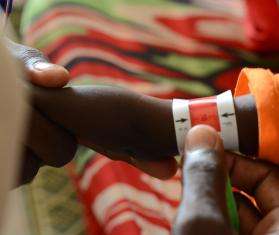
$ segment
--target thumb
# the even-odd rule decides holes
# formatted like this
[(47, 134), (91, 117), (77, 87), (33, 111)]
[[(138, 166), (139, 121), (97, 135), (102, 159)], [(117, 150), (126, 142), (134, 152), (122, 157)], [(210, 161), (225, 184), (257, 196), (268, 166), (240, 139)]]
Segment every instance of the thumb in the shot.
[(206, 126), (196, 126), (189, 131), (186, 140), (186, 150), (183, 168), (183, 197), (181, 202), (173, 231), (175, 235), (181, 235), (186, 234), (190, 235), (199, 234), (207, 234), (226, 235), (231, 234), (228, 219), (228, 213), (226, 203), (225, 190), (227, 177), (226, 166), (224, 158), (224, 152), (221, 139), (216, 131), (210, 127)]
[(25, 71), (27, 75), (27, 79), (32, 83), (39, 86), (50, 88), (59, 88), (64, 86), (69, 82), (70, 76), (68, 72), (64, 67), (50, 63), (39, 50), (19, 44), (15, 43), (8, 39), (6, 40), (7, 47), (12, 55), (17, 59), (23, 63)]

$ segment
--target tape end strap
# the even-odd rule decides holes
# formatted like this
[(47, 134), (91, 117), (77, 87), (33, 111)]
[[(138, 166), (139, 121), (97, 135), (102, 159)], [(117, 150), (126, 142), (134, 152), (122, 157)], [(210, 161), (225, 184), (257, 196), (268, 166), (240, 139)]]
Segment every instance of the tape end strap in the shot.
[(217, 103), (219, 120), (221, 128), (221, 136), (223, 140), (224, 146), (226, 150), (231, 150), (238, 151), (239, 149), (239, 144), (238, 133), (236, 117), (234, 102), (232, 92), (229, 90), (217, 96)]
[(178, 151), (181, 157), (182, 156), (184, 155), (184, 148), (186, 135), (189, 130), (191, 127), (191, 122), (189, 112), (189, 102), (188, 100), (178, 99), (174, 99), (172, 104), (173, 114), (174, 125), (175, 129), (176, 137)]

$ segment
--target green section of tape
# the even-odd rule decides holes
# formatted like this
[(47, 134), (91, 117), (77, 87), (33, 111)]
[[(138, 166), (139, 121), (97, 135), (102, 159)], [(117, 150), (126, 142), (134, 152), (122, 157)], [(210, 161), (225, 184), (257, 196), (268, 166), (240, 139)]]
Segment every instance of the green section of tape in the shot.
[(234, 198), (231, 184), (230, 180), (228, 177), (226, 189), (226, 193), (227, 205), (230, 219), (231, 225), (234, 230), (238, 232), (240, 227), (239, 223), (239, 219), (238, 214), (236, 203)]

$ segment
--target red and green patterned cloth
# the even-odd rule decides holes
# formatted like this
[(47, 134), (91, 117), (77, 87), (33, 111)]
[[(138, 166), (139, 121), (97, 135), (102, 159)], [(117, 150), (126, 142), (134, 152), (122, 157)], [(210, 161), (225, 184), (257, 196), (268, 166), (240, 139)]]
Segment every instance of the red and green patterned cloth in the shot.
[[(279, 10), (275, 0), (266, 0), (263, 8), (251, 2), (262, 4), (262, 0), (247, 0), (247, 17), (234, 16), (206, 9), (199, 8), (189, 4), (166, 0), (29, 0), (24, 13), (22, 30), (26, 43), (41, 50), (55, 63), (61, 64), (68, 68), (72, 76), (71, 85), (82, 85), (101, 84), (125, 87), (136, 91), (163, 98), (181, 97), (188, 98), (212, 95), (228, 89), (233, 89), (240, 70), (245, 66), (270, 68), (275, 72), (279, 72), (278, 34), (279, 30), (274, 31)], [(85, 210), (88, 234), (132, 234), (169, 234), (180, 196), (181, 187), (179, 174), (171, 180), (162, 182), (144, 174), (124, 163), (113, 162), (104, 157), (82, 148), (71, 171)], [(262, 21), (254, 16), (261, 16)]]

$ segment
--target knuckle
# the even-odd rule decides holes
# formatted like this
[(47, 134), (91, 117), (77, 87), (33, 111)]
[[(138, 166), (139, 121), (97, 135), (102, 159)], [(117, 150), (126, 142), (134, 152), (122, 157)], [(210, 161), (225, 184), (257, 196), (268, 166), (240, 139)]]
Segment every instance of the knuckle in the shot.
[(26, 65), (33, 64), (39, 61), (45, 61), (47, 60), (41, 51), (37, 49), (23, 45), (15, 43), (10, 40), (7, 40), (7, 45), (10, 52), (15, 58), (21, 61)]
[(40, 61), (45, 61), (46, 59), (42, 53), (42, 52), (37, 49), (32, 48), (28, 47), (23, 47), (20, 53), (20, 57), (23, 61), (25, 64), (29, 64), (29, 63), (33, 64)]
[(190, 171), (200, 171), (207, 172), (209, 173), (218, 171), (224, 169), (223, 162), (221, 159), (214, 150), (198, 150), (187, 154), (187, 158), (185, 162), (187, 170)]
[(49, 157), (50, 161), (48, 163), (50, 166), (59, 168), (64, 166), (71, 161), (75, 156), (77, 149), (77, 145), (76, 141), (73, 137), (69, 137), (68, 140), (64, 140), (60, 142), (58, 147), (57, 147), (52, 156)]
[(181, 222), (174, 225), (173, 231), (175, 235), (184, 234), (206, 234), (223, 235), (227, 235), (231, 234), (229, 228), (226, 223), (226, 220), (221, 218), (208, 217), (201, 214), (199, 214), (187, 219), (186, 221)]
[(196, 171), (201, 172), (199, 171), (211, 173), (212, 172), (216, 172), (214, 171), (218, 170), (218, 165), (216, 163), (208, 161), (194, 161), (196, 162), (192, 162), (187, 165), (187, 170), (191, 172), (191, 171), (196, 172)]

